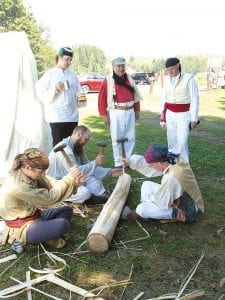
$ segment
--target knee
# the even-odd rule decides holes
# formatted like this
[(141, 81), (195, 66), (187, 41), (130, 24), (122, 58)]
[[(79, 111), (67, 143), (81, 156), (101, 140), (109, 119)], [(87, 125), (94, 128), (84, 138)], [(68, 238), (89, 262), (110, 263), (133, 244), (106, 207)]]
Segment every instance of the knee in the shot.
[(64, 219), (59, 219), (57, 220), (58, 222), (58, 236), (60, 237), (64, 235), (68, 230), (69, 232), (70, 226), (70, 222), (68, 220)]
[(73, 208), (69, 206), (65, 205), (64, 207), (63, 205), (63, 211), (62, 218), (63, 216), (65, 220), (70, 221), (72, 217), (73, 213)]
[(145, 207), (145, 203), (144, 202), (140, 204), (136, 207), (136, 215), (137, 213), (140, 217), (144, 218)]

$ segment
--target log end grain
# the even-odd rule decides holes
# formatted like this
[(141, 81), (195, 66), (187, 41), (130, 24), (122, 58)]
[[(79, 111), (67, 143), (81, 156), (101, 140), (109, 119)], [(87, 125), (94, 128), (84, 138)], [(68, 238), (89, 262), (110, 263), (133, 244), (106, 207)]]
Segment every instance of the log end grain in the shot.
[(104, 253), (108, 251), (109, 249), (109, 243), (105, 236), (102, 235), (98, 233), (92, 233), (94, 234), (90, 234), (87, 238), (87, 246), (90, 251), (97, 253)]

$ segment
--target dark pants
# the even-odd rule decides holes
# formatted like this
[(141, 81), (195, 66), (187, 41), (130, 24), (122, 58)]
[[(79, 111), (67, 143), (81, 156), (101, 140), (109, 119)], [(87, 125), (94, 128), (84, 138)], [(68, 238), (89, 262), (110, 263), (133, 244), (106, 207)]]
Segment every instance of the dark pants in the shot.
[(70, 222), (72, 215), (73, 211), (70, 206), (59, 206), (61, 207), (47, 209), (42, 212), (41, 218), (31, 224), (28, 229), (26, 236), (27, 244), (38, 244), (43, 242), (49, 240), (61, 237), (70, 229)]
[(63, 138), (66, 138), (71, 135), (73, 131), (78, 124), (78, 122), (67, 122), (63, 123), (50, 123), (51, 130), (53, 141), (53, 146), (54, 146), (61, 141), (62, 141)]
[(178, 209), (180, 210), (182, 211), (185, 217), (185, 218), (184, 222), (187, 223), (195, 222), (197, 221), (200, 214), (200, 212), (197, 212), (196, 209), (195, 204), (191, 197), (185, 192), (184, 192), (180, 199), (178, 206), (178, 208), (173, 208), (172, 217), (173, 218), (178, 220)]

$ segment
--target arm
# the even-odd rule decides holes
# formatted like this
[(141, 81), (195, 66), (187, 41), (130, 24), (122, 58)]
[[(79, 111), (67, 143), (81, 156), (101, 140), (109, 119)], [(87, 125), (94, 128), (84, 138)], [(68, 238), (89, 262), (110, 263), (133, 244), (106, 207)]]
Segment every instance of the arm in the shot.
[(190, 97), (191, 100), (190, 105), (191, 124), (191, 126), (193, 130), (196, 126), (198, 120), (199, 106), (199, 93), (197, 84), (194, 78), (195, 77), (191, 77), (188, 82), (188, 90)]
[(130, 158), (130, 160), (128, 162), (130, 166), (130, 168), (137, 171), (147, 177), (155, 177), (163, 175), (161, 171), (157, 171), (154, 169), (149, 167), (145, 160), (143, 156), (139, 155), (132, 155)]
[(109, 119), (107, 109), (107, 80), (105, 79), (102, 84), (98, 97), (98, 107), (99, 115), (103, 117), (103, 122), (104, 120), (105, 125), (109, 125)]
[(11, 195), (16, 195), (16, 199), (26, 202), (30, 205), (32, 205), (43, 208), (46, 208), (64, 200), (69, 197), (70, 197), (74, 190), (75, 184), (75, 179), (73, 175), (69, 174), (61, 180), (56, 181), (49, 179), (52, 187), (49, 191), (47, 188), (37, 188), (31, 185), (26, 184), (20, 185), (15, 185), (10, 192)]
[(50, 73), (48, 70), (37, 82), (36, 85), (36, 91), (38, 96), (44, 104), (45, 102), (49, 103), (55, 100), (60, 92), (64, 90), (64, 86), (63, 86), (62, 82), (57, 82), (51, 78)]

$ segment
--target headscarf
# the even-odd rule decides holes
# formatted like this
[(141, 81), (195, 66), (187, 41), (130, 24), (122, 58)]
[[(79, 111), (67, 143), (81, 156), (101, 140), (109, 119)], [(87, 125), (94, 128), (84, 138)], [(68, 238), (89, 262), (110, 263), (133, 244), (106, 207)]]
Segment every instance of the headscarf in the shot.
[(24, 151), (24, 153), (20, 154), (17, 155), (14, 159), (13, 165), (11, 169), (11, 172), (15, 171), (26, 165), (28, 165), (32, 168), (40, 169), (45, 170), (49, 167), (49, 161), (48, 157), (43, 151), (38, 148), (29, 148)]
[(176, 162), (175, 158), (179, 156), (180, 155), (176, 155), (168, 151), (168, 148), (164, 146), (157, 144), (156, 144), (149, 148), (148, 148), (144, 155), (144, 157), (147, 163), (151, 164), (152, 163), (163, 162), (167, 162), (171, 164), (175, 164)]

